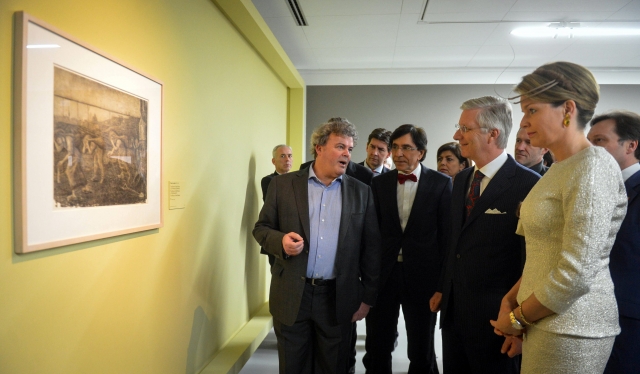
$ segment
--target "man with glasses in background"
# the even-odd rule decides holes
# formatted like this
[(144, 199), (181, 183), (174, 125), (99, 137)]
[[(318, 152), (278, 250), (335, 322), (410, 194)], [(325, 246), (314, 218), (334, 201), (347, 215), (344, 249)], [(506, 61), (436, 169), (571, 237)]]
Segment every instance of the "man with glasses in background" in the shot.
[(407, 331), (408, 355), (410, 362), (409, 373), (438, 374), (434, 345), (436, 314), (429, 311), (429, 298), (435, 291), (440, 276), (441, 264), (446, 250), (452, 183), (448, 176), (420, 165), (426, 156), (427, 136), (422, 128), (407, 124), (396, 129), (390, 137), (391, 152), (396, 169), (373, 178), (372, 189), (382, 240), (382, 254), (380, 280), (380, 289), (376, 305), (366, 318), (366, 353), (363, 362), (369, 374), (379, 373), (392, 374), (392, 354), (396, 338), (400, 304), (403, 311)]
[[(488, 321), (496, 318), (503, 298), (521, 276), (524, 262), (524, 241), (515, 233), (518, 221), (517, 211), (520, 204), (541, 176), (517, 163), (505, 150), (512, 125), (511, 106), (507, 100), (490, 96), (465, 101), (461, 107), (462, 113), (453, 138), (459, 142), (462, 155), (475, 161), (475, 167), (463, 170), (457, 175), (452, 194), (449, 249), (445, 261), (441, 282), (431, 300), (431, 311), (441, 310), (440, 320), (443, 342), (443, 367), (446, 374), (466, 373), (520, 373), (519, 357), (510, 358), (519, 342), (510, 337), (505, 339), (495, 334)], [(501, 349), (511, 354), (501, 354)]]

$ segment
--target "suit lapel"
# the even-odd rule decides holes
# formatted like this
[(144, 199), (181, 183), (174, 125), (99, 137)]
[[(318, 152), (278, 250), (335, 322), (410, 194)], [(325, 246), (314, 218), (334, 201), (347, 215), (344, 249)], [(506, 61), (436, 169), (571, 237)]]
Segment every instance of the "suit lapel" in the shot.
[(398, 208), (397, 194), (397, 177), (398, 173), (397, 169), (390, 172), (393, 177), (386, 177), (385, 183), (383, 191), (388, 198), (380, 199), (380, 204), (389, 204), (387, 211), (392, 212), (391, 216), (392, 222), (393, 227), (396, 227), (401, 233), (402, 231)]
[(417, 188), (416, 193), (407, 224), (404, 231), (408, 232), (415, 223), (413, 222), (417, 220), (416, 216), (417, 218), (421, 211), (424, 211), (424, 206), (428, 204), (427, 197), (427, 192), (432, 188), (434, 183), (433, 178), (428, 177), (431, 171), (424, 166), (421, 166), (421, 173)]
[(470, 176), (473, 172), (475, 168), (471, 167), (465, 169), (458, 174), (456, 176), (455, 182), (453, 186), (452, 197), (452, 202), (451, 206), (452, 210), (452, 222), (453, 228), (457, 231), (462, 228), (464, 221), (467, 192), (470, 186)]
[(354, 184), (347, 175), (343, 175), (342, 180), (341, 191), (342, 203), (340, 223), (339, 234), (338, 248), (340, 248), (340, 243), (344, 243), (345, 241), (351, 218), (352, 206), (352, 201), (355, 197), (355, 188)]
[(308, 240), (310, 232), (309, 209), (308, 194), (308, 169), (305, 168), (297, 173), (297, 178), (293, 179), (292, 183), (298, 214), (303, 227), (305, 237)]
[(511, 182), (510, 180), (515, 174), (515, 162), (509, 155), (507, 160), (490, 181), (481, 195), (476, 201), (475, 205), (464, 225), (463, 228), (467, 226), (478, 217), (484, 214), (487, 209), (491, 208), (491, 204), (504, 193), (503, 192), (511, 186)]
[(640, 192), (640, 171), (634, 174), (625, 182), (625, 186), (628, 197), (628, 205), (637, 197)]

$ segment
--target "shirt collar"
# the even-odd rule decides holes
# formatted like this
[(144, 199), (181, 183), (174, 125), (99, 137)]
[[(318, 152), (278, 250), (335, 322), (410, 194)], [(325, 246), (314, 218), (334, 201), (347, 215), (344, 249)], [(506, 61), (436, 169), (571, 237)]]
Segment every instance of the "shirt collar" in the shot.
[(417, 181), (419, 181), (421, 173), (421, 167), (422, 169), (421, 163), (418, 163), (418, 165), (414, 170), (409, 173), (405, 173), (399, 170), (398, 171), (399, 173), (404, 174), (414, 174), (416, 177)]
[(385, 164), (382, 164), (378, 167), (374, 169), (372, 169), (369, 165), (365, 159), (364, 164), (365, 166), (371, 170), (378, 173), (378, 174), (382, 173), (382, 172), (384, 165)]
[[(508, 159), (507, 153), (503, 149), (503, 152), (493, 160), (480, 169), (484, 176), (490, 179), (494, 177), (495, 175)], [(474, 173), (479, 169), (475, 165), (474, 169)]]
[(634, 164), (622, 170), (622, 175), (623, 179), (625, 182), (634, 174), (639, 171), (640, 171), (640, 163), (634, 163)]
[[(309, 175), (308, 179), (313, 179), (319, 183), (323, 184), (316, 175), (313, 169), (313, 164), (314, 166), (315, 161), (310, 165), (309, 170)], [(331, 186), (334, 182), (338, 181), (341, 182), (344, 174), (342, 174), (333, 180), (330, 184)]]

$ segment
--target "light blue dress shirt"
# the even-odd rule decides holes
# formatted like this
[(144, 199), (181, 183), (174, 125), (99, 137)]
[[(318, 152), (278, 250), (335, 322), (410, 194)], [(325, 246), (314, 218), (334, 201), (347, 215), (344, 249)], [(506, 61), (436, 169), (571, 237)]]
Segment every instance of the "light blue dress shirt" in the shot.
[(323, 279), (335, 279), (335, 261), (337, 249), (342, 205), (342, 196), (341, 192), (342, 176), (333, 180), (329, 186), (325, 186), (316, 176), (312, 167), (309, 168), (308, 191), (310, 232), (309, 237), (309, 253), (306, 276), (310, 278)]

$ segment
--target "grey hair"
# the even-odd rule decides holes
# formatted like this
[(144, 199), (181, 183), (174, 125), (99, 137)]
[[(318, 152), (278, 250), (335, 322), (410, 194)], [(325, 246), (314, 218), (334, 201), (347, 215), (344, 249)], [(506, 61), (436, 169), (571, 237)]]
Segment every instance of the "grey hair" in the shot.
[(317, 158), (316, 145), (325, 146), (331, 134), (344, 137), (352, 137), (354, 144), (354, 148), (357, 143), (358, 137), (355, 126), (345, 118), (339, 117), (328, 119), (328, 122), (321, 124), (316, 128), (311, 136), (310, 145), (312, 155)]
[(276, 158), (276, 153), (277, 149), (281, 147), (285, 147), (292, 151), (292, 147), (286, 144), (279, 144), (274, 147), (272, 151), (272, 158)]
[(476, 119), (480, 127), (491, 130), (495, 129), (499, 130), (499, 135), (497, 139), (497, 147), (504, 150), (507, 146), (508, 138), (513, 124), (512, 117), (512, 108), (509, 100), (493, 96), (485, 96), (465, 101), (459, 109), (468, 110), (481, 109), (477, 115)]

